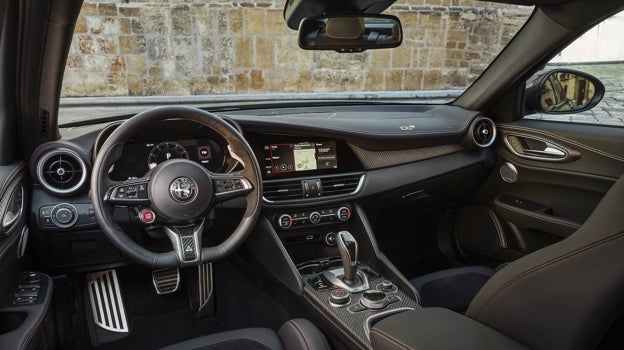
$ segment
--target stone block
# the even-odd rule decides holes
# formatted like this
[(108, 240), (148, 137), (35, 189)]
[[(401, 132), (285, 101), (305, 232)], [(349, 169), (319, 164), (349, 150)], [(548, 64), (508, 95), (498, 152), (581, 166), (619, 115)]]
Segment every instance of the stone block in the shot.
[(421, 70), (417, 70), (411, 69), (413, 70), (406, 70), (404, 74), (403, 86), (403, 90), (422, 90), (424, 72)]
[(197, 77), (196, 78), (192, 78), (189, 85), (190, 93), (192, 95), (202, 95), (207, 94), (209, 90), (207, 81), (205, 78), (201, 77), (202, 78)]
[(229, 26), (231, 35), (232, 34), (241, 34), (243, 30), (243, 14), (242, 10), (238, 9), (231, 9), (228, 13), (230, 26)]
[(150, 59), (157, 60), (161, 60), (165, 59), (168, 55), (168, 42), (167, 37), (156, 36), (158, 37), (153, 37), (146, 40), (146, 45), (148, 57)]
[(97, 72), (103, 72), (107, 71), (110, 65), (110, 60), (108, 56), (102, 55), (84, 55), (83, 58), (84, 67), (86, 71)]
[(117, 4), (107, 3), (99, 3), (97, 7), (98, 7), (98, 14), (105, 16), (116, 16), (117, 14)]
[(255, 40), (256, 62), (256, 67), (263, 68), (272, 68), (275, 66), (274, 49), (274, 39), (270, 37), (256, 37)]
[(107, 96), (107, 85), (106, 76), (100, 73), (87, 72), (81, 71), (66, 71), (63, 82), (63, 96), (77, 96), (81, 97), (96, 96)]
[(252, 38), (248, 37), (235, 37), (234, 49), (236, 64), (237, 67), (248, 68), (254, 68), (254, 61), (253, 57), (254, 53), (254, 44)]
[(143, 55), (126, 55), (125, 57), (126, 67), (128, 74), (134, 74), (139, 75), (143, 74), (147, 72), (147, 58)]
[(86, 16), (97, 15), (98, 13), (97, 7), (97, 3), (94, 3), (84, 2), (81, 8), (80, 15), (81, 16)]
[(246, 9), (243, 11), (244, 17), (244, 32), (246, 35), (263, 34), (265, 33), (265, 21), (264, 10), (256, 9)]
[(312, 75), (310, 71), (299, 71), (298, 75), (297, 86), (297, 91), (300, 92), (310, 92), (312, 89)]
[(246, 93), (250, 91), (251, 84), (250, 81), (250, 77), (248, 72), (244, 72), (246, 73), (240, 73), (236, 74), (235, 78), (236, 84), (236, 90), (237, 92)]
[(287, 35), (291, 31), (286, 24), (284, 19), (282, 10), (266, 10), (266, 22), (267, 34), (274, 35)]
[(114, 56), (110, 59), (110, 63), (109, 70), (112, 72), (125, 72), (126, 68), (126, 64), (124, 58), (120, 56)]
[(428, 90), (432, 90), (441, 89), (442, 87), (442, 74), (440, 70), (428, 70), (424, 72), (423, 89)]
[(132, 33), (131, 20), (128, 18), (119, 18), (119, 32), (122, 34), (130, 34)]
[(77, 20), (74, 30), (74, 33), (86, 33), (87, 31), (87, 26), (86, 17), (79, 17)]
[(111, 71), (107, 76), (107, 96), (124, 96), (128, 95), (128, 91), (127, 82), (126, 78), (125, 71)]
[(431, 29), (440, 29), (441, 27), (441, 13), (431, 12), (429, 13), (420, 13), (419, 16), (419, 20), (418, 25), (420, 28)]
[(140, 7), (132, 6), (124, 6), (122, 5), (118, 7), (119, 12), (121, 16), (132, 17), (136, 17), (140, 16)]
[(382, 91), (384, 88), (384, 71), (380, 69), (373, 70), (367, 70), (365, 73), (365, 80), (364, 91)]
[(72, 69), (81, 69), (83, 68), (83, 64), (82, 57), (79, 55), (69, 55), (67, 59), (67, 65), (66, 63), (67, 68)]
[(168, 79), (163, 82), (163, 90), (165, 95), (190, 95), (189, 85), (187, 81), (182, 80), (174, 79)]
[(262, 90), (265, 85), (263, 74), (264, 73), (260, 70), (252, 70), (250, 74), (250, 81), (251, 89), (254, 90), (259, 91), (257, 90)]
[(385, 91), (400, 91), (403, 83), (403, 70), (385, 70)]
[(121, 54), (133, 54), (137, 53), (137, 49), (136, 36), (132, 36), (129, 35), (125, 36), (120, 36), (119, 39), (119, 49)]
[(118, 53), (117, 37), (113, 36), (98, 36), (97, 38), (96, 36), (97, 46), (97, 52), (107, 54), (114, 54)]
[(391, 62), (390, 55), (391, 50), (387, 50), (381, 49), (383, 50), (374, 50), (370, 52), (370, 66), (376, 69), (380, 69), (389, 67)]
[(180, 5), (174, 6), (171, 10), (172, 32), (170, 32), (174, 35), (181, 36), (191, 36), (193, 31), (192, 26), (192, 18), (190, 13), (190, 9), (188, 5)]
[(141, 76), (137, 74), (128, 74), (127, 77), (128, 90), (128, 94), (131, 96), (142, 96), (143, 94), (143, 86)]
[(410, 67), (412, 60), (412, 49), (400, 48), (396, 48), (391, 50), (392, 54), (392, 68), (406, 68)]

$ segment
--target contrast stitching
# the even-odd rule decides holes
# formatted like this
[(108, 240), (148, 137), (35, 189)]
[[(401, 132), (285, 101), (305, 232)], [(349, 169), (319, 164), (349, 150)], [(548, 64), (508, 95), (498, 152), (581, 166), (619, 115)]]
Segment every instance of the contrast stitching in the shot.
[(509, 210), (517, 212), (527, 216), (546, 221), (550, 221), (551, 223), (555, 223), (567, 226), (576, 229), (580, 228), (580, 225), (571, 223), (560, 219), (550, 218), (544, 215), (540, 215), (532, 213), (529, 211), (520, 209), (515, 207), (496, 200), (495, 203), (499, 206)]
[(399, 340), (389, 335), (384, 332), (377, 329), (373, 329), (370, 334), (375, 333), (398, 346), (404, 349), (410, 349), (412, 348), (408, 346)]
[(544, 131), (535, 129), (517, 126), (507, 125), (501, 125), (501, 129), (520, 130), (527, 132), (532, 132), (554, 138), (562, 142), (566, 142), (600, 155), (622, 162), (624, 162), (624, 158), (616, 155), (611, 154), (581, 143), (567, 138)]
[(504, 285), (497, 289), (479, 309), (475, 318), (476, 319), (494, 300), (505, 289), (514, 283), (535, 272), (551, 265), (554, 265), (573, 256), (577, 255), (598, 246), (620, 238), (624, 235), (624, 231), (617, 234), (570, 252), (557, 258), (547, 261), (528, 270), (523, 273), (518, 275), (504, 284)]

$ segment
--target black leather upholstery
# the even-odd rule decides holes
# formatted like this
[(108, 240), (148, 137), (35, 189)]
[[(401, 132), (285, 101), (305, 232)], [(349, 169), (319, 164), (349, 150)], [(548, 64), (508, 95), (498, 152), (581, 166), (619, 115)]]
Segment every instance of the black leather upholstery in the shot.
[(493, 275), (475, 297), (465, 315), (508, 335), (533, 349), (588, 349), (595, 348), (602, 336), (623, 309), (624, 299), (624, 175), (611, 188), (582, 227), (566, 239), (512, 262)]
[(192, 339), (163, 348), (160, 350), (234, 350), (238, 349), (261, 350), (299, 350), (324, 350), (331, 349), (325, 337), (316, 326), (304, 319), (293, 319), (285, 323), (280, 329), (278, 333), (268, 328), (250, 328), (218, 333)]
[(373, 349), (381, 349), (388, 350), (392, 349), (453, 350), (482, 350), (486, 349), (509, 350), (528, 349), (517, 342), (494, 330), (460, 314), (441, 308), (424, 308), (419, 310), (408, 311), (387, 317), (376, 323), (371, 330), (370, 338)]
[[(624, 176), (622, 176), (607, 193), (583, 226), (566, 239), (521, 258), (498, 269), (484, 284), (472, 300), (466, 311), (467, 316), (507, 335), (533, 349), (591, 349), (597, 346), (603, 334), (624, 310)], [(459, 297), (444, 295), (444, 292), (467, 293), (457, 286), (457, 277), (467, 273), (474, 273), (473, 267), (463, 269), (452, 269), (420, 277), (412, 281), (426, 302), (428, 293), (424, 288), (429, 284), (436, 284), (443, 292), (436, 297), (443, 299), (448, 297), (446, 301), (432, 300), (428, 306), (444, 306), (456, 310), (456, 301), (468, 300), (465, 295)], [(446, 283), (444, 279), (453, 280), (455, 283)]]

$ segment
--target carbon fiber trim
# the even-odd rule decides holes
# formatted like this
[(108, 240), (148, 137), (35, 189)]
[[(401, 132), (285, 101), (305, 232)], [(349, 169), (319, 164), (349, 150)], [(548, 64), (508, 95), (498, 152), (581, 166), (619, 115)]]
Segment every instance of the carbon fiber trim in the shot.
[[(331, 306), (329, 302), (330, 289), (319, 292), (314, 289), (308, 281), (312, 278), (316, 277), (320, 274), (305, 274), (301, 276), (305, 282), (304, 291), (304, 296), (312, 305), (316, 309), (330, 319), (333, 324), (359, 347), (365, 349), (371, 349), (371, 344), (367, 335), (368, 324), (367, 319), (383, 313), (391, 314), (390, 310), (405, 309), (418, 309), (422, 307), (419, 304), (404, 293), (398, 289), (391, 293), (386, 293), (390, 296), (395, 296), (399, 297), (400, 301), (391, 304), (382, 309), (376, 310), (369, 310), (358, 312), (350, 312), (348, 308), (359, 303), (359, 299), (362, 293), (352, 293), (350, 302), (344, 306), (338, 307)], [(380, 284), (384, 277), (381, 276), (376, 278), (370, 278), (371, 289)], [(360, 269), (369, 268), (366, 264), (360, 263)]]
[(403, 164), (409, 163), (441, 156), (461, 151), (465, 148), (460, 144), (452, 144), (446, 145), (413, 149), (386, 151), (372, 151), (364, 149), (350, 143), (349, 146), (354, 152), (367, 170)]

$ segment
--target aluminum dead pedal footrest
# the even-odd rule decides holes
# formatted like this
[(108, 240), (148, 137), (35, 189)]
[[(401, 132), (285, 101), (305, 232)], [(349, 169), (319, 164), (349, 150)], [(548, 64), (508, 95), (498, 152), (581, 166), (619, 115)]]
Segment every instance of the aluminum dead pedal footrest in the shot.
[(113, 269), (105, 271), (87, 274), (87, 286), (91, 304), (95, 324), (100, 327), (111, 332), (125, 333), (129, 332), (127, 319), (116, 271)]
[(214, 314), (214, 299), (213, 297), (214, 293), (212, 263), (205, 263), (198, 266), (198, 305), (196, 317), (199, 319), (210, 316)]
[(180, 284), (180, 278), (179, 269), (175, 268), (168, 268), (164, 269), (154, 270), (152, 273), (152, 281), (158, 295), (168, 294), (176, 292), (179, 288)]

